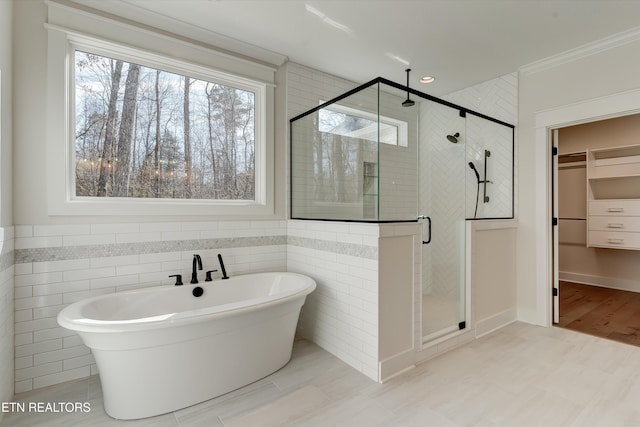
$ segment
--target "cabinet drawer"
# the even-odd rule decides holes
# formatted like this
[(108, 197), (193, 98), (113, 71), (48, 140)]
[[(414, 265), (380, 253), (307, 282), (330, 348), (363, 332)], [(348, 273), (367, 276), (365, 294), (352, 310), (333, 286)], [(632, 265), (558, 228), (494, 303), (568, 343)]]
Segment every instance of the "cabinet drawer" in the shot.
[(599, 216), (591, 215), (588, 219), (588, 226), (589, 230), (614, 231), (621, 231), (640, 232), (640, 217), (634, 217), (612, 216), (608, 215), (604, 216)]
[(589, 215), (625, 216), (640, 216), (640, 200), (630, 200), (622, 199), (620, 200), (612, 199), (606, 200), (595, 200), (589, 201)]
[(633, 249), (640, 250), (640, 233), (626, 232), (595, 231), (594, 231), (589, 231), (588, 240), (588, 246), (594, 247), (618, 248), (623, 249)]

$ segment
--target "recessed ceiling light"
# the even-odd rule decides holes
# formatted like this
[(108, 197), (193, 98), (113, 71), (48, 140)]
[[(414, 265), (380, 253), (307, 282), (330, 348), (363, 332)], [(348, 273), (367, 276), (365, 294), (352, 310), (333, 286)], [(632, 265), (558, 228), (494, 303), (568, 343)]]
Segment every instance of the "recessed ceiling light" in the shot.
[(431, 76), (425, 76), (419, 79), (421, 80), (418, 80), (422, 83), (432, 83), (435, 79), (435, 77)]

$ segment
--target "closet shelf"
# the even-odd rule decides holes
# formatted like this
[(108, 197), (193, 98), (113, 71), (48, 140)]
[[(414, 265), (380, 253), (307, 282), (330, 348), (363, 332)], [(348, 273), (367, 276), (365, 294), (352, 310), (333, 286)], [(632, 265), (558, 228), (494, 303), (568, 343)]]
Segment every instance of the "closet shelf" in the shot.
[(640, 144), (634, 146), (630, 146), (591, 150), (587, 151), (587, 173), (589, 179), (601, 179), (640, 176)]

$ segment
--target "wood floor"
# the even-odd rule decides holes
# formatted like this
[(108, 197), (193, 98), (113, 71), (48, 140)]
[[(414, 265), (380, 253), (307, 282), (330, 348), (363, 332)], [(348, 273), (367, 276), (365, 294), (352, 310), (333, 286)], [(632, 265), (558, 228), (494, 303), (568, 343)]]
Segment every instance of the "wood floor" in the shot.
[(560, 281), (560, 320), (557, 326), (633, 345), (640, 346), (640, 293), (611, 289)]

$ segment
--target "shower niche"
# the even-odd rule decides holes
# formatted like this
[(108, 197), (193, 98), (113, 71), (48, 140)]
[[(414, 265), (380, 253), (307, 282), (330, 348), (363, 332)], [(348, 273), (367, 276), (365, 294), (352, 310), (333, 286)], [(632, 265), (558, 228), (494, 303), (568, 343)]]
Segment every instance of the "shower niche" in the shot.
[(469, 326), (470, 307), (467, 277), (466, 223), (476, 220), (514, 218), (514, 126), (496, 119), (382, 78), (377, 78), (290, 120), (290, 217), (294, 219), (381, 223), (398, 222), (419, 222), (423, 233), (419, 252), (414, 255), (419, 262), (420, 288), (413, 298), (422, 297), (418, 307), (420, 332), (424, 344)]

